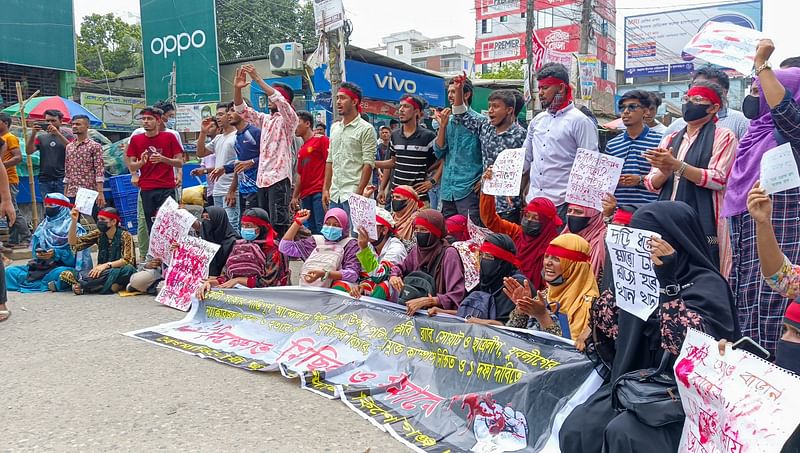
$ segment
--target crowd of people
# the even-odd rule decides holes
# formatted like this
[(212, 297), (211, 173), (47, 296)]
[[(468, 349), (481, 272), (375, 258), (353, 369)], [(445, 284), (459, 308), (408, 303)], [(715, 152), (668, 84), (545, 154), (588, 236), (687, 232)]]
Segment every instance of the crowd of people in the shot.
[[(775, 47), (766, 39), (757, 49), (753, 89), (738, 112), (727, 103), (728, 75), (711, 67), (698, 70), (683, 101), (683, 119), (667, 127), (655, 118), (660, 99), (653, 93), (637, 90), (624, 93), (618, 102), (625, 131), (608, 142), (603, 152), (625, 160), (617, 189), (607, 195), (602, 211), (565, 202), (570, 172), (578, 149), (599, 150), (597, 124), (575, 105), (567, 67), (546, 63), (536, 75), (542, 110), (525, 129), (517, 119), (525, 103), (517, 90), (496, 90), (490, 96), (487, 116), (472, 110), (473, 84), (464, 76), (454, 77), (446, 85), (450, 108), (435, 110), (433, 130), (421, 123), (428, 106), (422, 97), (409, 93), (399, 101), (398, 122), (375, 129), (360, 113), (361, 88), (345, 81), (333, 98), (340, 117), (327, 136), (309, 112), (294, 110), (291, 87), (266, 83), (251, 64), (236, 70), (233, 101), (219, 103), (215, 117), (204, 122), (197, 148), (208, 183), (206, 208), (189, 233), (220, 245), (198, 297), (203, 298), (211, 288), (260, 288), (292, 284), (338, 289), (356, 298), (367, 296), (403, 304), (409, 317), (423, 309), (430, 316), (457, 314), (471, 323), (534, 329), (569, 338), (601, 366), (607, 383), (565, 420), (560, 437), (562, 452), (676, 451), (683, 419), (655, 427), (612, 407), (612, 383), (626, 372), (657, 367), (665, 355), (674, 362), (690, 326), (724, 342), (748, 336), (768, 349), (777, 365), (800, 374), (800, 307), (789, 299), (800, 295), (800, 187), (768, 196), (758, 183), (759, 164), (764, 152), (788, 142), (800, 161), (800, 68), (772, 69), (768, 61)], [(124, 230), (119, 212), (97, 198), (96, 229), (86, 231), (73, 204), (78, 187), (102, 191), (102, 151), (86, 137), (87, 118), (72, 117), (72, 132), (62, 129), (60, 112), (47, 112), (47, 132), (35, 128), (27, 144), (41, 152), (40, 186), (44, 192), (45, 217), (31, 237), (32, 261), (5, 269), (0, 321), (9, 319), (6, 290), (27, 292), (72, 290), (76, 294), (134, 291), (154, 294), (168, 267), (147, 253), (148, 235), (159, 208), (180, 187), (176, 173), (184, 161), (180, 136), (169, 127), (175, 108), (163, 103), (140, 111), (143, 128), (130, 139), (125, 160), (140, 195), (139, 266), (132, 234)], [(608, 224), (623, 225), (659, 233), (649, 244), (661, 293), (659, 305), (646, 322), (619, 308), (605, 238)], [(0, 115), (6, 172), (0, 172), (0, 213), (8, 217), (17, 244), (28, 240), (15, 203), (19, 144), (7, 131), (11, 119)], [(517, 196), (491, 196), (481, 191), (501, 150), (524, 147), (524, 177)], [(479, 284), (469, 291), (465, 282), (465, 262), (453, 244), (470, 239), (468, 221), (489, 230), (478, 252)], [(363, 228), (353, 228), (348, 200), (352, 193), (377, 200), (375, 239)], [(241, 95), (248, 83), (255, 83), (268, 95), (269, 114), (255, 111)], [(288, 265), (290, 260), (303, 260), (301, 274), (293, 278)], [(95, 244), (98, 250), (96, 265), (88, 251)]]

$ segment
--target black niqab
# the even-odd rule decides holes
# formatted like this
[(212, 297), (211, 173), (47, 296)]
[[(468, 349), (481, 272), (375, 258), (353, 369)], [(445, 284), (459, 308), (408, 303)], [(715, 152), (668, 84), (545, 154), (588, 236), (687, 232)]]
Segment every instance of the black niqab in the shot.
[(231, 226), (227, 215), (224, 209), (219, 207), (210, 206), (204, 210), (209, 216), (208, 220), (202, 220), (201, 231), (201, 238), (207, 241), (220, 245), (219, 249), (213, 258), (209, 266), (209, 276), (220, 276), (230, 253), (238, 236)]

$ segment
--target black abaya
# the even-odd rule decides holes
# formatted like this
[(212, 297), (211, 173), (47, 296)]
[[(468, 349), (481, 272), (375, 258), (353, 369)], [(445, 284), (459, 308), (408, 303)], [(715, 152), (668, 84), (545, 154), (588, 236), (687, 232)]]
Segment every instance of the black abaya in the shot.
[(220, 245), (220, 247), (209, 265), (209, 276), (220, 276), (230, 253), (238, 236), (231, 226), (227, 214), (223, 208), (211, 206), (204, 209), (210, 219), (202, 221), (201, 232), (202, 239)]

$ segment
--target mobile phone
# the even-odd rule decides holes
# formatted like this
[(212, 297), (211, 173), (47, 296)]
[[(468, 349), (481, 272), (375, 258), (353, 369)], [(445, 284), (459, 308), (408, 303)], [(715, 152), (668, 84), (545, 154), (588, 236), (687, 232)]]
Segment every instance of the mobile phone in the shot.
[(765, 360), (770, 361), (772, 357), (769, 351), (764, 348), (750, 337), (746, 336), (740, 339), (732, 344), (732, 349), (742, 349), (747, 351)]
[(36, 123), (41, 129), (46, 130), (47, 130), (49, 126), (49, 123), (45, 122), (38, 122)]

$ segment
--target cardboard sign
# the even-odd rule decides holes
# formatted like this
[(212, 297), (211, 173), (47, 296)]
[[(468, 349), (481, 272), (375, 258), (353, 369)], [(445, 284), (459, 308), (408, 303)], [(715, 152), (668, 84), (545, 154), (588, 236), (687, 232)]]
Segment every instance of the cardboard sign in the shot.
[(688, 54), (720, 66), (734, 69), (742, 74), (748, 75), (753, 68), (756, 50), (759, 41), (767, 36), (756, 30), (729, 23), (707, 22), (685, 47), (683, 51)]
[(75, 206), (80, 213), (91, 216), (93, 213), (95, 202), (99, 194), (97, 191), (92, 190), (83, 188), (79, 188), (76, 197)]
[(524, 148), (515, 148), (502, 151), (497, 157), (492, 167), (492, 178), (484, 182), (483, 191), (486, 195), (505, 196), (519, 196), (524, 164)]
[(760, 168), (760, 180), (761, 186), (770, 195), (776, 193), (795, 188), (800, 186), (800, 176), (791, 146), (788, 142), (766, 152), (762, 157)]
[(350, 219), (353, 231), (357, 232), (359, 227), (364, 227), (366, 230), (370, 239), (373, 240), (378, 240), (376, 216), (376, 200), (355, 194), (350, 194), (348, 201), (350, 210)]
[(220, 246), (198, 238), (188, 236), (181, 239), (178, 248), (174, 251), (171, 263), (166, 272), (164, 286), (157, 296), (155, 301), (182, 311), (188, 311), (191, 305), (192, 298), (208, 276), (209, 264), (217, 252)]
[(171, 247), (172, 243), (180, 243), (181, 239), (187, 236), (190, 228), (197, 219), (190, 213), (183, 209), (178, 209), (178, 204), (170, 196), (162, 205), (159, 209), (157, 215), (150, 233), (149, 255), (162, 260), (165, 264), (170, 264), (173, 255)]
[(657, 233), (623, 226), (609, 225), (607, 230), (606, 241), (608, 249), (608, 255), (612, 264), (616, 302), (618, 307), (645, 321), (658, 306), (660, 287), (651, 257), (649, 241), (652, 237), (661, 238)]
[(570, 173), (565, 202), (595, 209), (602, 212), (603, 208), (602, 201), (607, 194), (615, 191), (621, 175), (624, 159), (619, 158), (584, 149), (579, 148)]

